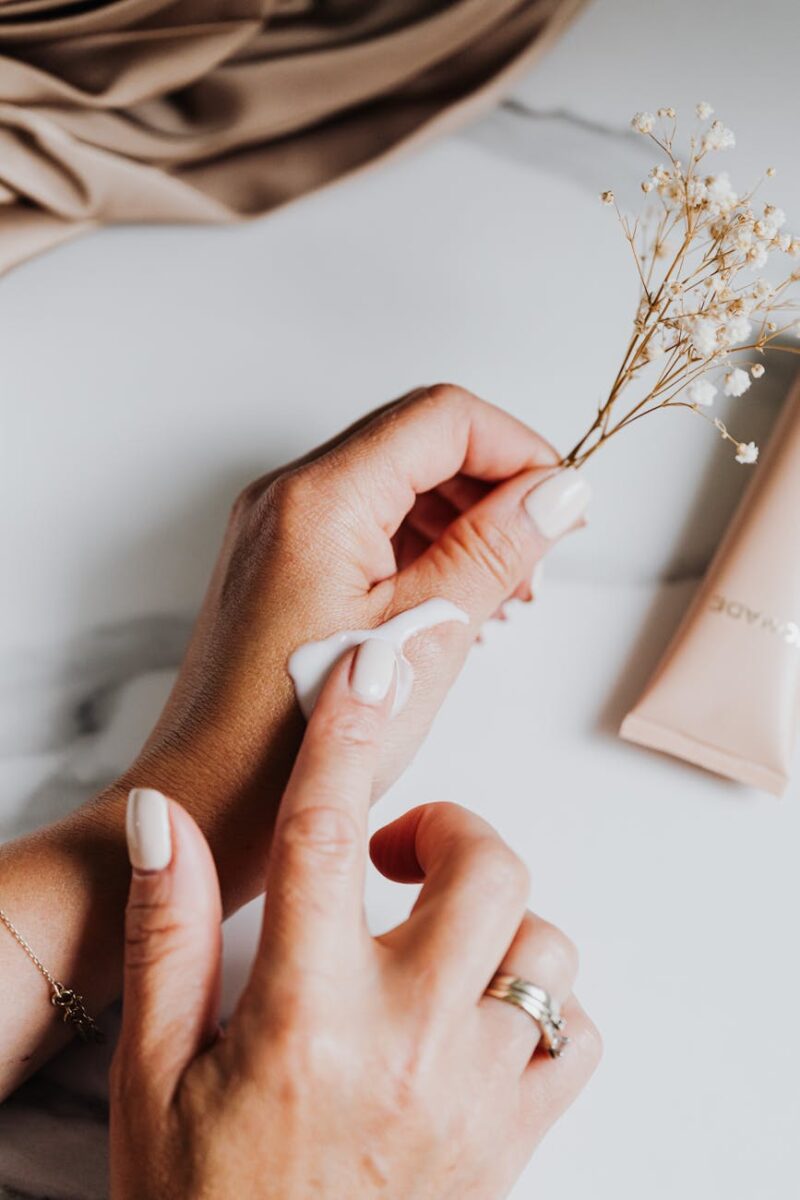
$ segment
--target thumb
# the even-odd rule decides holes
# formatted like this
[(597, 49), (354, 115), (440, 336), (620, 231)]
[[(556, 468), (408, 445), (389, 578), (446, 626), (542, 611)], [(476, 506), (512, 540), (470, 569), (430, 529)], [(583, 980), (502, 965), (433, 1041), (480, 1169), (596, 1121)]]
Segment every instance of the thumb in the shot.
[(466, 610), (477, 628), (532, 574), (534, 566), (556, 540), (582, 522), (590, 497), (590, 488), (583, 475), (573, 468), (527, 470), (498, 485), (453, 520), (423, 554), (399, 574), (394, 598), (400, 608), (420, 603), (420, 599), (433, 595), (444, 595)]
[(129, 795), (126, 820), (128, 850), (133, 869), (125, 922), (123, 1015), (117, 1069), (126, 1075), (171, 1093), (190, 1060), (215, 1037), (218, 1029), (221, 944), (221, 907), (218, 880), (208, 844), (194, 821), (182, 807), (151, 788), (134, 788)]

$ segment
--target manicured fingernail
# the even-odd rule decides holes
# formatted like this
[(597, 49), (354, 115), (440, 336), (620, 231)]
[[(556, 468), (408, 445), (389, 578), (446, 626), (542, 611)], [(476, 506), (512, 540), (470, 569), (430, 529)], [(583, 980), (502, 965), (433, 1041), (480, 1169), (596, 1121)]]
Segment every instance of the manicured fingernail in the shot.
[(357, 649), (351, 675), (351, 687), (356, 696), (365, 703), (376, 705), (384, 700), (391, 686), (396, 667), (395, 651), (390, 643), (382, 639), (370, 638), (362, 643)]
[(134, 788), (129, 793), (126, 815), (126, 835), (130, 862), (135, 869), (145, 871), (161, 871), (171, 862), (172, 850), (167, 798), (157, 790), (149, 788)]
[(530, 587), (534, 598), (538, 596), (542, 588), (544, 573), (544, 563), (541, 559), (536, 565), (532, 574)]
[(584, 513), (591, 497), (591, 490), (585, 479), (573, 468), (566, 468), (549, 477), (531, 491), (525, 499), (524, 506), (543, 536), (549, 540), (555, 540), (573, 526)]

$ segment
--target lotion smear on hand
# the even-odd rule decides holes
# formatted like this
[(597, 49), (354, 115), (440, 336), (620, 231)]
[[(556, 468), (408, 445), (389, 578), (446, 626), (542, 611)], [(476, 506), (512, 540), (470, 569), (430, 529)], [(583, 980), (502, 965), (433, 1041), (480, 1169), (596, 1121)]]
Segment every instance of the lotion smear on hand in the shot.
[(398, 713), (406, 704), (412, 691), (414, 676), (412, 664), (402, 653), (405, 642), (417, 634), (440, 624), (451, 622), (469, 623), (469, 616), (448, 599), (432, 598), (392, 618), (374, 629), (351, 630), (338, 632), (322, 640), (305, 643), (295, 650), (288, 660), (288, 670), (293, 683), (300, 708), (307, 720), (313, 710), (318, 696), (332, 668), (345, 652), (369, 639), (385, 640), (393, 646), (397, 657), (397, 683), (392, 714)]

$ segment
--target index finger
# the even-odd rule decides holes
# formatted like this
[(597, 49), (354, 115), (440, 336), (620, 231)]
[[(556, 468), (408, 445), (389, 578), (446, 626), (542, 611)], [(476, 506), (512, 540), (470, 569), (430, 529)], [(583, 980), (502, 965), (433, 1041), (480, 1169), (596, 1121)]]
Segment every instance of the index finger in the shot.
[(342, 486), (344, 497), (358, 495), (352, 480), (361, 476), (370, 489), (370, 510), (383, 530), (392, 537), (417, 496), (460, 474), (492, 484), (529, 470), (557, 466), (560, 459), (554, 448), (532, 429), (503, 410), (456, 385), (440, 384), (422, 388), (383, 412), (323, 455), (314, 466), (330, 472), (329, 487)]
[(367, 818), (381, 743), (393, 696), (397, 657), (389, 642), (370, 638), (337, 663), (319, 696), (277, 816), (267, 875), (267, 892), (260, 945), (254, 970), (257, 987), (280, 966), (283, 973), (335, 973), (361, 947), (366, 929), (363, 913), (363, 895), (367, 853)]

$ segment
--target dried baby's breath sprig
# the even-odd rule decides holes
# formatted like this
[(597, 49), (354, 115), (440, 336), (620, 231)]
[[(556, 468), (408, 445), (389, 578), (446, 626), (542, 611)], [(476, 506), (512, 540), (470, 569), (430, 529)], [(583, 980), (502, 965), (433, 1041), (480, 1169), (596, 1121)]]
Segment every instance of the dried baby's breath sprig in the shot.
[[(641, 290), (631, 337), (616, 376), (589, 429), (564, 459), (565, 465), (581, 466), (601, 445), (625, 427), (656, 410), (686, 408), (704, 417), (735, 450), (736, 461), (747, 465), (757, 462), (758, 446), (732, 437), (724, 423), (707, 415), (718, 394), (739, 397), (766, 373), (762, 358), (769, 349), (800, 353), (783, 342), (787, 334), (800, 338), (800, 322), (792, 314), (798, 305), (789, 298), (791, 285), (800, 279), (800, 265), (790, 269), (781, 283), (773, 284), (758, 275), (773, 253), (800, 261), (800, 239), (785, 230), (786, 214), (772, 203), (756, 203), (757, 187), (737, 194), (726, 171), (712, 171), (708, 156), (735, 147), (735, 134), (715, 116), (712, 106), (703, 100), (695, 108), (697, 122), (689, 140), (689, 159), (684, 165), (674, 148), (678, 117), (672, 107), (660, 108), (657, 113), (637, 112), (630, 123), (636, 132), (652, 141), (663, 156), (640, 186), (648, 198), (648, 210), (635, 220), (622, 214), (612, 190), (601, 192), (600, 201), (614, 208), (633, 257)], [(775, 168), (768, 167), (764, 179), (775, 177)]]

